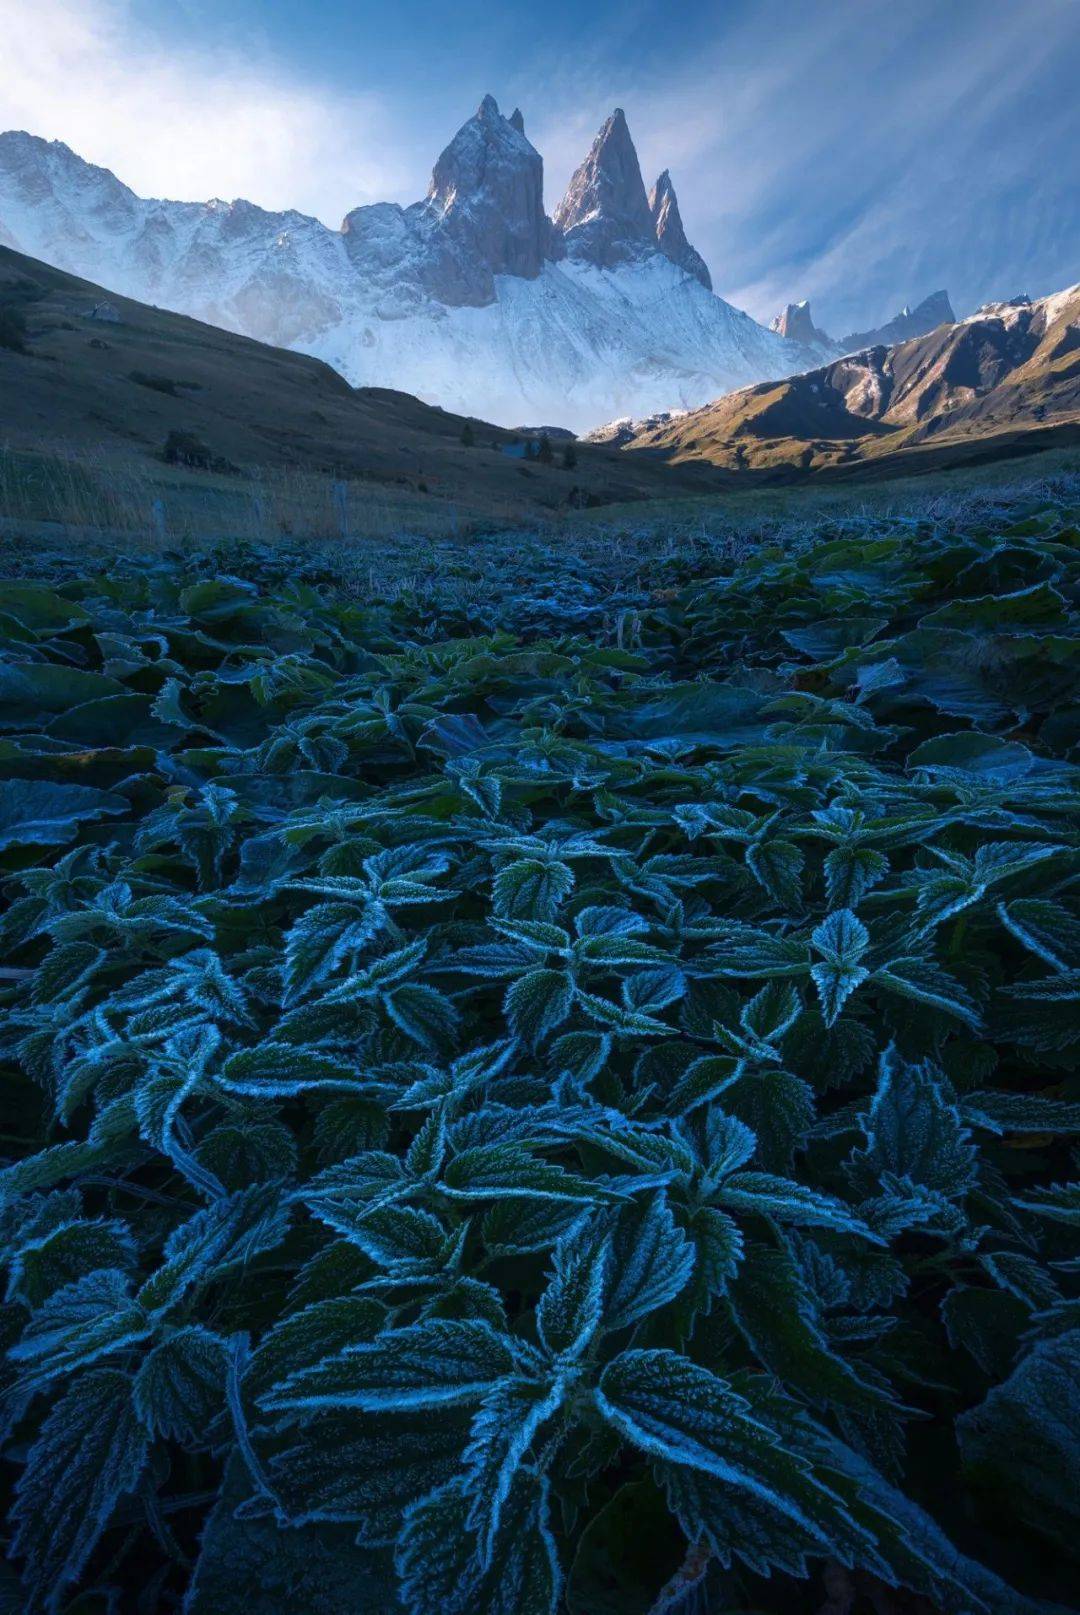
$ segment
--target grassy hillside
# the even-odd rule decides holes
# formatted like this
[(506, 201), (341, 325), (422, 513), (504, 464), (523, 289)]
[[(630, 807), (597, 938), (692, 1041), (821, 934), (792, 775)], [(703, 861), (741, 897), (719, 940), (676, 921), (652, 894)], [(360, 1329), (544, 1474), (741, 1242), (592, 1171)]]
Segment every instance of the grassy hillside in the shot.
[[(375, 532), (395, 521), (441, 528), (456, 521), (501, 520), (709, 486), (710, 474), (634, 464), (605, 449), (582, 445), (565, 465), (565, 445), (553, 444), (551, 462), (524, 458), (525, 441), (504, 430), (448, 414), (406, 394), (379, 389), (353, 389), (329, 366), (110, 293), (8, 249), (0, 248), (0, 443), (6, 452), (0, 483), (0, 509), (9, 516), (126, 528), (150, 525), (150, 508), (159, 500), (178, 530), (271, 532), (298, 523), (314, 505), (334, 531), (344, 525), (335, 484), (345, 484), (354, 528)], [(172, 467), (162, 459), (171, 440)]]
[(1031, 304), (999, 305), (969, 319), (887, 348), (875, 347), (801, 375), (742, 389), (690, 412), (614, 429), (612, 435), (632, 456), (676, 466), (707, 465), (756, 478), (862, 479), (940, 471), (1080, 444), (1080, 286)]
[(1077, 1573), (1076, 1388), (1080, 1380), (1076, 1163), (1080, 953), (1080, 485), (1060, 472), (1053, 483), (886, 508), (781, 511), (678, 537), (616, 523), (386, 547), (311, 543), (18, 547), (0, 598), (0, 1077), (6, 1102), (0, 1181), (10, 1543), (0, 1607), (41, 1615), (141, 1609), (188, 1615), (675, 1615), (1066, 1615)]

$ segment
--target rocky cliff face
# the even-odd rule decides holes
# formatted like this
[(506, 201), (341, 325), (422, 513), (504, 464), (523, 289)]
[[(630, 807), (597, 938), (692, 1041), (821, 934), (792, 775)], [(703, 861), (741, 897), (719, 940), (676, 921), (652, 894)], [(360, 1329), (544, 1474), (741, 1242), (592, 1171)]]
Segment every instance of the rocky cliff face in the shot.
[(616, 108), (601, 128), (585, 160), (575, 172), (553, 219), (570, 257), (598, 268), (612, 269), (656, 250), (658, 240), (636, 153), (622, 108)]
[(528, 140), (519, 108), (507, 119), (489, 95), (439, 155), (426, 197), (410, 206), (382, 203), (355, 208), (336, 231), (296, 211), (270, 212), (244, 201), (184, 203), (142, 199), (107, 171), (85, 162), (64, 145), (21, 133), (0, 134), (0, 241), (114, 290), (277, 345), (294, 347), (324, 358), (354, 383), (400, 388), (463, 413), (506, 422), (539, 418), (583, 430), (608, 417), (699, 404), (715, 393), (820, 363), (820, 354), (765, 328), (712, 293), (708, 269), (687, 239), (671, 179), (665, 171), (648, 197), (624, 113), (618, 108), (605, 123), (552, 220), (544, 213), (542, 157)]
[(783, 311), (772, 320), (769, 328), (790, 339), (813, 344), (817, 343), (831, 345), (831, 339), (814, 325), (809, 302), (805, 301), (787, 304)]
[(708, 268), (700, 255), (690, 244), (685, 233), (674, 188), (668, 170), (664, 170), (657, 180), (649, 197), (649, 209), (657, 245), (667, 258), (698, 280), (708, 290), (712, 291), (712, 281)]

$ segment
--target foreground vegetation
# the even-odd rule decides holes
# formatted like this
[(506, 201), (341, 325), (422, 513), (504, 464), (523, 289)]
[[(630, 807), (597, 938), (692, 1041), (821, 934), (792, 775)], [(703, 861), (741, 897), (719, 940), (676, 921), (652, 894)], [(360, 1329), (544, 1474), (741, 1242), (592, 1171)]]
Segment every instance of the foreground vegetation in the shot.
[(844, 520), (782, 544), (714, 539), (645, 554), (482, 544), (437, 580), (277, 547), (86, 561), (24, 551), (0, 601), (4, 1014), (7, 1471), (15, 1480), (5, 1609), (267, 1615), (548, 1615), (1022, 1613), (1063, 1607), (1077, 1535), (1078, 1131), (1080, 536), (1075, 509), (991, 506)]

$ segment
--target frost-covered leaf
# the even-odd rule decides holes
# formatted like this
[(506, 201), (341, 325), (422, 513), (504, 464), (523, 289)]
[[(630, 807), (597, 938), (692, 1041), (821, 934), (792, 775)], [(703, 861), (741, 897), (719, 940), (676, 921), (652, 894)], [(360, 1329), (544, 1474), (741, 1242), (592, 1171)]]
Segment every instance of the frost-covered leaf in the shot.
[(385, 1332), (370, 1342), (349, 1346), (309, 1368), (297, 1371), (261, 1399), (267, 1409), (313, 1409), (407, 1410), (480, 1400), (494, 1384), (514, 1372), (516, 1359), (511, 1344), (483, 1321), (431, 1321)]
[(29, 1452), (17, 1486), (12, 1519), (15, 1527), (13, 1555), (25, 1561), (24, 1581), (31, 1610), (58, 1611), (66, 1588), (76, 1581), (108, 1522), (119, 1499), (135, 1488), (147, 1459), (148, 1437), (134, 1411), (131, 1380), (120, 1370), (99, 1368), (80, 1377), (51, 1410)]

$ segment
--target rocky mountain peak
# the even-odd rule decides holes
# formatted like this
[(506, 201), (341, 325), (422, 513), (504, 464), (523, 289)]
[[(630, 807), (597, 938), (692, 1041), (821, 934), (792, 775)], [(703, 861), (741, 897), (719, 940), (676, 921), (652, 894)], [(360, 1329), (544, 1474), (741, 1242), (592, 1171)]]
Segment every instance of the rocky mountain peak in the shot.
[(656, 248), (657, 238), (637, 155), (622, 108), (616, 108), (602, 126), (585, 160), (575, 172), (554, 218), (555, 227), (562, 232), (568, 256), (604, 268), (612, 268)]
[(697, 279), (708, 290), (712, 290), (711, 276), (705, 262), (688, 241), (683, 225), (676, 195), (669, 172), (666, 168), (658, 178), (649, 197), (649, 207), (657, 244), (666, 257)]
[(426, 202), (408, 211), (426, 237), (429, 250), (425, 276), (430, 294), (452, 305), (489, 303), (494, 297), (493, 277), (502, 274), (535, 279), (546, 260), (561, 255), (543, 206), (543, 160), (525, 136), (520, 110), (510, 119), (503, 117), (493, 96), (486, 95), (476, 113), (458, 131), (435, 164)]
[(803, 301), (787, 304), (782, 312), (775, 316), (769, 327), (785, 338), (810, 346), (833, 346), (831, 338), (813, 324), (809, 301)]
[(841, 345), (846, 352), (855, 352), (877, 345), (889, 346), (926, 334), (944, 324), (956, 324), (956, 318), (947, 291), (942, 289), (932, 293), (914, 307), (905, 306), (889, 321), (881, 327), (850, 333), (841, 340)]
[(514, 129), (524, 136), (525, 132), (523, 115), (520, 108), (515, 108), (508, 121)]

